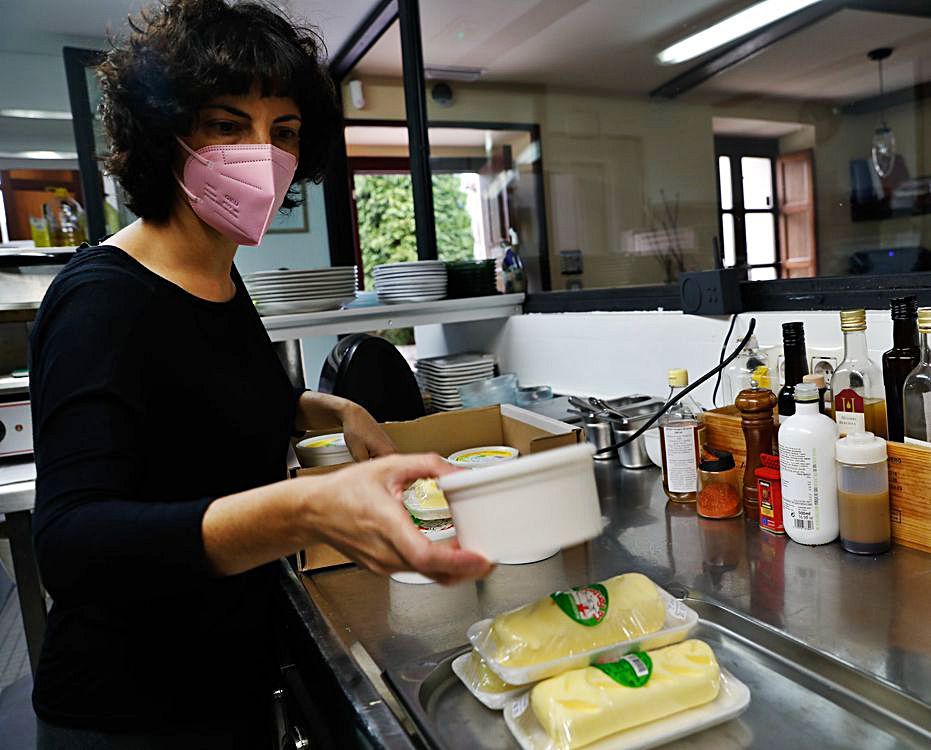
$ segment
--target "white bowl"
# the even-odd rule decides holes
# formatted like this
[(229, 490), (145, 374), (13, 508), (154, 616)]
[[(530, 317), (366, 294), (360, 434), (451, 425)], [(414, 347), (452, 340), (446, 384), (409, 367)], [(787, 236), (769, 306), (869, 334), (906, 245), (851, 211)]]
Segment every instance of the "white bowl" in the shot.
[(439, 486), (447, 496), (461, 548), (478, 552), (493, 562), (542, 559), (559, 549), (577, 544), (598, 536), (603, 528), (592, 458), (594, 448), (589, 444), (580, 444), (552, 450), (495, 465), (447, 475), (439, 479)]
[(647, 430), (643, 435), (644, 443), (649, 458), (655, 466), (662, 468), (662, 460), (660, 436), (658, 427)]

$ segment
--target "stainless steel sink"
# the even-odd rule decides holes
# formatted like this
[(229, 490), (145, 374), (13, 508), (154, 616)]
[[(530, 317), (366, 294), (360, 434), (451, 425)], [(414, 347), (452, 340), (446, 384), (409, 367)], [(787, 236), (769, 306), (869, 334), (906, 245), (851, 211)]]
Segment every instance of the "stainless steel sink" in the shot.
[[(872, 676), (712, 601), (686, 596), (683, 600), (700, 614), (700, 621), (692, 636), (709, 642), (721, 663), (751, 688), (751, 706), (741, 717), (667, 746), (671, 748), (772, 748), (796, 750), (839, 748), (861, 748), (870, 750), (931, 747), (931, 708)], [(519, 747), (506, 728), (500, 713), (485, 708), (469, 694), (450, 670), (452, 659), (467, 649), (466, 645), (386, 672), (387, 679), (429, 746), (443, 749), (500, 750)]]

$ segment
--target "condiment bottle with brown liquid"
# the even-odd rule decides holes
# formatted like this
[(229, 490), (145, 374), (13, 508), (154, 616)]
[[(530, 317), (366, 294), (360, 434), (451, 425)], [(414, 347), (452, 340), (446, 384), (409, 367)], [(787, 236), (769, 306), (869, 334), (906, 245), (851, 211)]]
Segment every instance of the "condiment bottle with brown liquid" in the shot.
[(773, 440), (775, 429), (773, 410), (777, 403), (777, 397), (772, 391), (758, 387), (756, 381), (751, 381), (751, 388), (741, 391), (737, 396), (735, 403), (741, 414), (741, 423), (746, 445), (746, 461), (744, 469), (742, 490), (743, 506), (749, 517), (756, 517), (759, 509), (758, 489), (755, 472), (761, 465), (760, 454), (771, 454), (773, 450)]
[[(678, 401), (664, 414), (659, 423), (663, 470), (663, 488), (670, 500), (683, 503), (696, 503), (699, 486), (698, 467), (702, 442), (702, 410), (689, 395)], [(669, 401), (688, 386), (688, 371), (684, 369), (673, 369), (667, 374), (670, 387)]]
[(869, 358), (866, 336), (866, 313), (863, 309), (840, 311), (841, 327), (844, 334), (844, 359), (832, 375), (831, 384), (834, 406), (834, 418), (842, 435), (868, 431), (884, 439), (887, 435), (884, 389), (880, 368)]
[(869, 433), (862, 432), (849, 435), (837, 441), (836, 448), (839, 522), (841, 543), (845, 550), (858, 554), (878, 554), (888, 551), (891, 545), (890, 510), (886, 441)]

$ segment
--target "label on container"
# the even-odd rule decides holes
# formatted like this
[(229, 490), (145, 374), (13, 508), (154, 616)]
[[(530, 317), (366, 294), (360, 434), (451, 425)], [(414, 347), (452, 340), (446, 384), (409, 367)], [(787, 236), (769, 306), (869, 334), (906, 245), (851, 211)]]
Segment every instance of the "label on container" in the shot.
[(689, 425), (684, 427), (668, 426), (663, 427), (663, 438), (665, 454), (666, 474), (667, 485), (670, 492), (681, 493), (697, 492), (698, 487), (698, 476), (696, 434), (695, 426)]
[(905, 444), (916, 445), (926, 447), (931, 447), (931, 442), (925, 441), (919, 439), (906, 436), (904, 439)]
[(834, 414), (836, 422), (842, 435), (865, 431), (865, 407), (864, 398), (850, 387), (839, 392), (834, 399)]
[(780, 445), (780, 464), (783, 511), (783, 524), (797, 530), (816, 531), (821, 529), (821, 507), (824, 500), (821, 496), (821, 479), (817, 462), (817, 449), (809, 449)]
[(574, 621), (582, 625), (591, 627), (600, 624), (607, 614), (609, 602), (608, 592), (605, 586), (596, 583), (586, 586), (576, 587), (568, 591), (561, 591), (550, 594), (551, 598), (562, 611)]
[(652, 673), (652, 660), (646, 652), (635, 652), (625, 656), (618, 661), (604, 664), (592, 665), (620, 685), (634, 688), (641, 687), (647, 683)]
[(782, 533), (784, 531), (782, 506), (780, 494), (781, 490), (781, 485), (768, 479), (757, 478), (758, 487), (759, 509), (760, 516), (759, 523), (761, 527), (770, 531)]

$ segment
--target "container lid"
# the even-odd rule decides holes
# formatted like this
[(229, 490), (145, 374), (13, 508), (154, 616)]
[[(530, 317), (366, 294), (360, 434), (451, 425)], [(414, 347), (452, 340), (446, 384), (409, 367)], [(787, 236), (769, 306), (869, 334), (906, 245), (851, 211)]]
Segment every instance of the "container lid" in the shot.
[(870, 464), (884, 462), (887, 458), (887, 446), (886, 441), (870, 432), (852, 433), (836, 442), (836, 456), (838, 461), (847, 464)]
[(448, 501), (454, 505), (456, 498), (447, 493), (463, 489), (526, 476), (528, 482), (532, 482), (535, 475), (550, 469), (585, 462), (590, 466), (595, 449), (591, 443), (581, 443), (522, 457), (516, 460), (478, 467), (472, 471), (449, 474), (438, 479), (439, 488), (446, 493)]
[(891, 299), (891, 316), (893, 320), (915, 320), (917, 316), (918, 306), (918, 301), (916, 296), (910, 295), (911, 296), (898, 297)]
[(926, 307), (918, 309), (918, 327), (920, 332), (925, 333), (931, 333), (931, 307)]
[(320, 453), (339, 453), (348, 452), (343, 433), (335, 433), (333, 434), (316, 436), (303, 439), (296, 445), (303, 450), (313, 450)]
[(818, 387), (814, 384), (809, 382), (796, 385), (794, 391), (794, 400), (799, 403), (816, 402), (820, 399)]
[(843, 332), (865, 331), (867, 326), (866, 323), (866, 313), (865, 309), (855, 309), (853, 310), (845, 310), (840, 312), (841, 324), (841, 328)]
[(700, 469), (705, 472), (711, 473), (728, 471), (735, 468), (735, 462), (733, 456), (730, 452), (711, 448), (706, 448), (704, 453), (713, 455), (713, 458), (703, 457), (699, 465)]
[(446, 460), (454, 465), (467, 468), (472, 468), (514, 460), (519, 456), (519, 451), (515, 448), (508, 446), (482, 446), (458, 451), (450, 455)]
[(689, 383), (688, 369), (670, 369), (668, 372), (668, 384), (673, 387), (680, 387), (687, 386)]
[(812, 383), (818, 388), (824, 388), (826, 384), (824, 374), (819, 374), (814, 373), (810, 374), (803, 375), (803, 383)]

